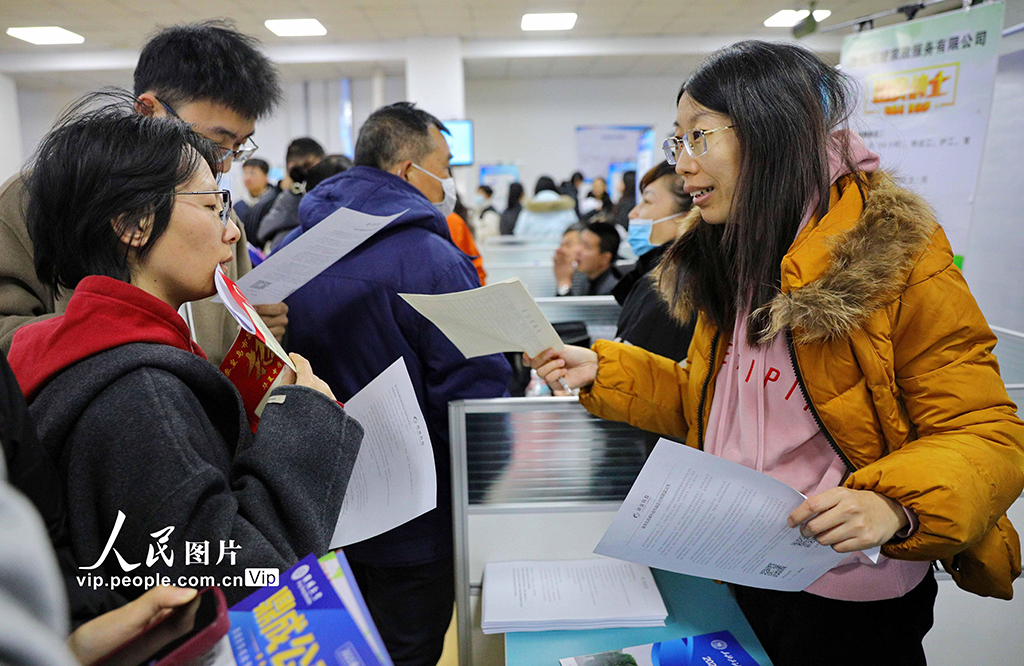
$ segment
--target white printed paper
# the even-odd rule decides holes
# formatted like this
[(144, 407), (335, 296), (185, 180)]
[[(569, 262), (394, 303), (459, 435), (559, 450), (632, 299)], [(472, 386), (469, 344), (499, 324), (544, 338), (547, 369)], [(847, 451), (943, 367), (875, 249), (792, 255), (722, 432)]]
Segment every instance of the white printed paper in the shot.
[(519, 279), (513, 278), (508, 280), (466, 291), (436, 295), (414, 294), (399, 294), (409, 304), (438, 327), (467, 358), (503, 352), (524, 352), (534, 357), (550, 347), (557, 352), (564, 350), (564, 344)]
[[(759, 588), (799, 592), (851, 555), (838, 552), (801, 535), (798, 528), (789, 528), (785, 520), (806, 499), (802, 494), (779, 481), (755, 470), (662, 438), (656, 446), (613, 521), (594, 552), (666, 570)], [(876, 559), (878, 549), (871, 549)]]
[(421, 412), (404, 359), (400, 358), (344, 404), (345, 410), (364, 427), (364, 435), (330, 547), (338, 548), (373, 537), (407, 522), (436, 507), (437, 481), (432, 448), (425, 420)]
[(667, 611), (650, 569), (634, 563), (603, 559), (584, 560), (488, 562), (485, 567), (482, 595), (482, 631), (486, 634), (514, 631), (543, 631), (561, 629), (585, 629), (664, 626)]
[(253, 305), (281, 302), (320, 273), (343, 257), (385, 226), (406, 212), (384, 217), (371, 215), (344, 208), (340, 208), (271, 256), (258, 266), (238, 280), (238, 285)]

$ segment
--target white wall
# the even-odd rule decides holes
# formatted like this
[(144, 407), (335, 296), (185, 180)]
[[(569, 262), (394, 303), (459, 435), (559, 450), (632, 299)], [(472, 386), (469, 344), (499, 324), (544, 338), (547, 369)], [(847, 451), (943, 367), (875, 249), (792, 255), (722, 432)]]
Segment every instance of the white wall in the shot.
[(15, 81), (8, 76), (0, 75), (0, 183), (19, 171), (22, 159), (22, 152), (20, 140), (20, 116)]
[[(530, 194), (539, 175), (550, 175), (557, 182), (567, 179), (576, 170), (575, 127), (582, 125), (613, 124), (654, 126), (659, 142), (671, 132), (675, 113), (675, 95), (688, 72), (680, 71), (679, 76), (638, 78), (506, 79), (470, 80), (466, 82), (466, 117), (474, 122), (477, 164), (514, 163), (520, 167), (520, 179)], [(477, 182), (479, 170), (474, 167), (473, 184)], [(584, 174), (588, 179), (595, 174)]]
[[(1010, 666), (1024, 665), (1024, 589), (1024, 579), (1018, 579), (1014, 585), (1014, 599), (1010, 601), (979, 597), (959, 589), (951, 579), (942, 576), (939, 581), (939, 590), (935, 608), (934, 625), (925, 638), (924, 645), (929, 666), (962, 666), (968, 664)], [(1007, 513), (1018, 531), (1024, 526), (1024, 499), (1019, 499)]]
[(1024, 332), (1024, 50), (1000, 57), (995, 84), (994, 97), (973, 211), (969, 244), (964, 263), (964, 275), (990, 324)]

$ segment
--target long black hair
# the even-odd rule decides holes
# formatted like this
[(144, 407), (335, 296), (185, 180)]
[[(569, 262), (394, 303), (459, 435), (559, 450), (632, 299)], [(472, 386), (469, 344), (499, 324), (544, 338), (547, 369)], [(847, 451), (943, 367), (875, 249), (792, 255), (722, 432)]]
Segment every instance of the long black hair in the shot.
[(521, 206), (521, 200), (524, 193), (524, 188), (520, 182), (514, 182), (509, 186), (508, 195), (508, 200), (506, 209), (510, 209)]
[(701, 222), (674, 243), (663, 260), (658, 276), (661, 291), (673, 302), (687, 294), (693, 308), (704, 312), (719, 329), (731, 332), (738, 312), (748, 312), (748, 340), (751, 345), (762, 343), (769, 319), (764, 308), (779, 292), (781, 282), (781, 261), (792, 244), (808, 205), (815, 201), (818, 216), (827, 213), (830, 191), (829, 150), (839, 151), (851, 173), (854, 169), (847, 145), (838, 145), (830, 133), (846, 124), (852, 110), (852, 90), (848, 78), (804, 48), (794, 45), (750, 40), (737, 43), (711, 54), (681, 87), (676, 102), (686, 93), (698, 104), (730, 117), (740, 146), (741, 162), (728, 222), (714, 225)]
[[(87, 95), (71, 106), (43, 139), (26, 174), (26, 222), (33, 245), (35, 266), (39, 280), (56, 291), (62, 288), (73, 289), (82, 278), (100, 274), (130, 283), (131, 276), (130, 253), (136, 262), (143, 259), (169, 225), (177, 187), (189, 181), (205, 163), (212, 173), (219, 172), (219, 148), (178, 120), (149, 117), (136, 112), (136, 99), (126, 91), (113, 89)], [(148, 242), (135, 250), (121, 240), (123, 235), (142, 229), (148, 227)]]

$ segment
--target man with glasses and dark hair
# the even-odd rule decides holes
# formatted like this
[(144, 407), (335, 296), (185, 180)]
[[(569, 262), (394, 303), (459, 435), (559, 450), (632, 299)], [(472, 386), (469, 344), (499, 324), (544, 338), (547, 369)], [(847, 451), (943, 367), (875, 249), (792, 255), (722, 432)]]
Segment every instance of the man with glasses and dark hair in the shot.
[[(235, 159), (246, 160), (257, 148), (252, 139), (257, 119), (265, 117), (280, 100), (281, 92), (275, 67), (258, 49), (258, 42), (219, 20), (176, 26), (161, 31), (144, 46), (134, 74), (134, 91), (138, 111), (146, 115), (175, 118), (191, 126), (193, 130), (213, 142), (220, 149), (220, 171), (227, 172)], [(56, 294), (38, 279), (23, 212), (24, 175), (18, 174), (0, 188), (0, 350), (8, 351), (15, 331), (24, 324), (35, 322), (62, 312), (71, 294), (65, 291)], [(223, 306), (206, 300), (184, 305), (182, 313), (195, 337), (212, 362), (219, 364), (237, 335), (237, 325)], [(257, 310), (277, 337), (284, 336), (287, 308), (283, 303), (257, 306)], [(225, 269), (235, 281), (251, 269), (244, 234), (235, 247), (235, 258)]]
[(325, 181), (305, 195), (299, 207), (301, 226), (284, 240), (285, 245), (341, 207), (376, 215), (403, 214), (288, 298), (295, 322), (289, 332), (291, 350), (308, 356), (343, 403), (396, 360), (403, 359), (411, 378), (433, 447), (437, 482), (436, 508), (407, 523), (366, 541), (346, 546), (345, 553), (395, 666), (432, 666), (439, 660), (454, 603), (454, 579), (448, 402), (468, 398), (491, 398), (506, 395), (511, 369), (502, 354), (467, 359), (439, 330), (398, 296), (402, 293), (442, 294), (481, 286), (471, 259), (452, 243), (446, 218), (455, 206), (455, 189), (449, 168), (450, 152), (442, 133), (448, 131), (436, 117), (403, 101), (374, 111), (361, 128), (355, 148), (355, 167)]

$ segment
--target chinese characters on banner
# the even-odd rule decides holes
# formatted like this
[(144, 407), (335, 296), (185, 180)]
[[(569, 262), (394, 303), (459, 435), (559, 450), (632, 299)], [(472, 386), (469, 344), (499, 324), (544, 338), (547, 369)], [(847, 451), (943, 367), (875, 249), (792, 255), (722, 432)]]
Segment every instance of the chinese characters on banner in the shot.
[(935, 210), (956, 255), (962, 257), (967, 248), (971, 210), (992, 100), (1004, 9), (1003, 3), (992, 3), (848, 36), (842, 45), (841, 68), (858, 81), (861, 98), (854, 126), (862, 135), (868, 147), (881, 155), (882, 168), (897, 175), (903, 184), (922, 195)]

